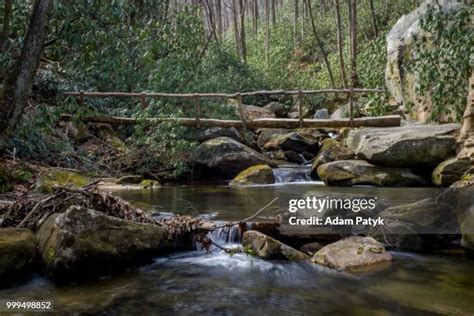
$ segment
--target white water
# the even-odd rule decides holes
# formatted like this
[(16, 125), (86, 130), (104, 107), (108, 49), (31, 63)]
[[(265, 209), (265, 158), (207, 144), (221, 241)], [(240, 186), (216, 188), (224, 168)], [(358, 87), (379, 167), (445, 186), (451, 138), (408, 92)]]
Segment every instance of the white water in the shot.
[(287, 167), (282, 167), (273, 169), (273, 173), (275, 178), (275, 183), (278, 184), (284, 183), (303, 182), (303, 183), (314, 182), (311, 178), (310, 175), (311, 170), (311, 166), (289, 166)]

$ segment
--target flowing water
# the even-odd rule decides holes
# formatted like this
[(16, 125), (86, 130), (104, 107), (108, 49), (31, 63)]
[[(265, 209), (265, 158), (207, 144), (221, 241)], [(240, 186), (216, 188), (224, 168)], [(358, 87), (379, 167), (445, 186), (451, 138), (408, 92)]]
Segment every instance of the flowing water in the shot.
[[(474, 260), (461, 256), (424, 255), (394, 252), (395, 260), (392, 266), (382, 271), (360, 274), (348, 274), (309, 264), (277, 261), (265, 261), (242, 254), (230, 255), (213, 248), (210, 253), (200, 250), (159, 257), (150, 265), (109, 278), (94, 282), (76, 285), (58, 286), (38, 275), (26, 283), (11, 288), (0, 290), (0, 298), (53, 299), (57, 313), (93, 313), (127, 315), (144, 314), (178, 314), (182, 315), (213, 314), (221, 315), (272, 314), (314, 315), (318, 314), (337, 315), (341, 314), (360, 315), (474, 315)], [(309, 184), (305, 182), (258, 187), (236, 188), (225, 186), (188, 186), (166, 187), (153, 191), (119, 190), (117, 194), (153, 212), (201, 215), (216, 220), (237, 220), (249, 216), (276, 196), (280, 207), (286, 208), (288, 199), (301, 197), (308, 194), (353, 194), (377, 196), (388, 200), (393, 204), (409, 203), (435, 194), (438, 190), (423, 188), (329, 188), (316, 183)], [(212, 238), (227, 247), (239, 246), (240, 232), (235, 226), (214, 232)]]

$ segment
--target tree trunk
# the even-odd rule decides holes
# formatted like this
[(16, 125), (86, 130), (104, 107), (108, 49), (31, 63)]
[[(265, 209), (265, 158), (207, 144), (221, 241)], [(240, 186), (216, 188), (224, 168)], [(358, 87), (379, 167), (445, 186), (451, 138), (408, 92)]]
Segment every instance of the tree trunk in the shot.
[(269, 64), (270, 60), (270, 11), (270, 1), (273, 1), (271, 0), (265, 0), (265, 56), (267, 65)]
[(343, 46), (342, 25), (340, 13), (339, 0), (334, 0), (337, 30), (338, 53), (339, 62), (340, 66), (340, 73), (341, 79), (345, 88), (347, 88), (348, 85), (345, 70), (344, 58), (343, 53)]
[(48, 14), (52, 0), (35, 0), (24, 44), (20, 57), (8, 71), (4, 83), (4, 90), (2, 95), (0, 95), (0, 153), (4, 151), (10, 137), (22, 115), (28, 99), (33, 83), (34, 76), (43, 50), (43, 44), (47, 34)]
[(351, 58), (351, 87), (354, 88), (358, 86), (357, 63), (357, 0), (350, 0), (350, 40), (351, 48), (350, 46)]
[(271, 0), (271, 5), (272, 21), (272, 27), (275, 28), (276, 26), (276, 0)]
[(222, 5), (221, 1), (223, 0), (216, 0), (216, 13), (217, 29), (218, 35), (221, 40), (222, 38), (223, 31), (222, 14)]
[(240, 38), (241, 58), (242, 60), (245, 64), (247, 57), (246, 39), (245, 26), (245, 0), (239, 0), (239, 4), (240, 22)]
[(257, 35), (258, 31), (258, 21), (259, 15), (258, 0), (253, 0), (253, 31), (254, 35)]
[(295, 46), (298, 44), (299, 40), (298, 19), (299, 21), (299, 2), (298, 0), (294, 0), (294, 38)]
[(235, 38), (236, 48), (239, 55), (242, 60), (242, 56), (241, 54), (242, 52), (240, 38), (239, 34), (238, 17), (238, 8), (237, 1), (240, 1), (238, 0), (232, 0), (232, 11), (233, 29)]
[(324, 61), (326, 66), (331, 84), (333, 88), (337, 88), (336, 87), (332, 70), (325, 50), (324, 45), (317, 32), (315, 25), (314, 19), (310, 2), (310, 0), (305, 0), (309, 14), (312, 28), (314, 36), (323, 56)]
[(3, 52), (3, 48), (4, 44), (7, 40), (10, 32), (10, 24), (12, 17), (12, 0), (5, 0), (4, 9), (3, 26), (2, 33), (0, 37), (0, 52)]
[(373, 24), (374, 31), (375, 37), (378, 37), (378, 29), (377, 24), (375, 11), (374, 6), (373, 0), (369, 0), (370, 7), (371, 13)]

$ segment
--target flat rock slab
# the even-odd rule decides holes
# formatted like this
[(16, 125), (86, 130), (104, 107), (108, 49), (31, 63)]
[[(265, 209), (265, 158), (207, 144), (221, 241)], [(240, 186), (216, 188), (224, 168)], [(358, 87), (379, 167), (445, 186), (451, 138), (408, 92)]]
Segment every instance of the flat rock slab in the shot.
[(410, 186), (426, 184), (426, 181), (422, 177), (415, 174), (408, 168), (389, 167), (377, 166), (363, 160), (341, 160), (320, 165), (317, 169), (317, 173), (320, 179), (329, 185), (338, 185), (342, 186), (359, 185), (394, 186)]
[(385, 128), (365, 128), (353, 131), (349, 135), (347, 142), (347, 146), (354, 151), (357, 157), (378, 164), (389, 166), (403, 166), (407, 167), (430, 166), (434, 166), (455, 155), (456, 137), (461, 125), (455, 124), (445, 124), (443, 125), (423, 125)]
[(312, 262), (332, 268), (345, 271), (352, 271), (369, 268), (385, 263), (390, 263), (392, 260), (392, 256), (390, 252), (386, 252), (383, 245), (371, 237), (357, 237), (350, 237), (325, 246), (314, 255), (311, 260)]

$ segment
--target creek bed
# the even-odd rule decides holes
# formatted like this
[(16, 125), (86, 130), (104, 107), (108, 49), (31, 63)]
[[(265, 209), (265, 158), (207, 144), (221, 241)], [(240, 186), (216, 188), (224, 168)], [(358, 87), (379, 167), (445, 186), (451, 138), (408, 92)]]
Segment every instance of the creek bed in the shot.
[[(66, 313), (139, 314), (162, 314), (177, 313), (186, 315), (205, 314), (281, 314), (286, 311), (295, 314), (398, 314), (421, 315), (431, 314), (472, 315), (474, 296), (474, 261), (463, 256), (422, 255), (407, 253), (394, 253), (395, 261), (390, 267), (382, 271), (360, 274), (347, 274), (310, 264), (273, 261), (265, 261), (242, 254), (230, 255), (220, 252), (208, 254), (202, 251), (192, 251), (158, 258), (150, 265), (109, 278), (83, 284), (58, 286), (40, 276), (18, 286), (0, 290), (1, 299), (22, 298), (41, 300), (53, 300), (57, 312)], [(154, 211), (207, 216), (216, 220), (238, 220), (249, 216), (278, 195), (280, 208), (287, 209), (289, 199), (302, 197), (309, 194), (358, 194), (372, 196), (389, 200), (393, 205), (412, 202), (435, 195), (439, 190), (431, 188), (339, 188), (304, 183), (254, 187), (234, 188), (227, 186), (187, 186), (165, 187), (153, 191), (117, 190), (115, 194)]]

